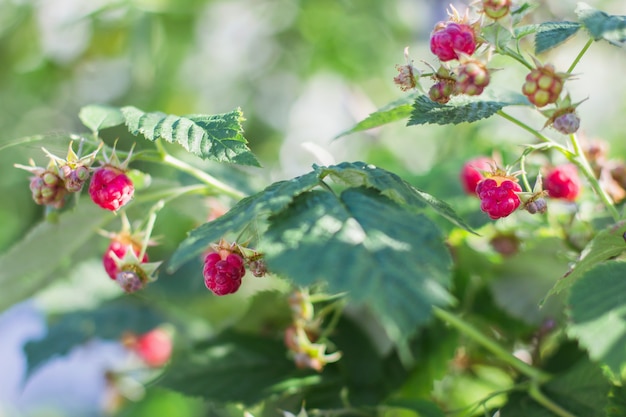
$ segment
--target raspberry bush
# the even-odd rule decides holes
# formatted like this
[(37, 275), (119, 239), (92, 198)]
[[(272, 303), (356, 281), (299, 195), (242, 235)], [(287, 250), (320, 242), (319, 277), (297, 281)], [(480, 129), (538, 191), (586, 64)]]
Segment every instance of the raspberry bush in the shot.
[[(219, 110), (210, 114), (198, 113), (202, 102), (189, 99), (198, 77), (186, 77), (187, 88), (171, 86), (160, 65), (180, 64), (181, 75), (190, 68), (208, 68), (206, 76), (238, 76), (248, 69), (242, 61), (229, 74), (197, 57), (184, 61), (153, 57), (185, 42), (167, 30), (200, 30), (185, 19), (199, 19), (197, 11), (172, 15), (168, 1), (158, 7), (134, 6), (133, 13), (149, 16), (160, 41), (135, 50), (133, 57), (151, 62), (156, 68), (137, 67), (136, 95), (153, 81), (175, 96), (132, 99), (140, 107), (82, 103), (78, 117), (83, 126), (68, 132), (25, 137), (0, 148), (15, 150), (15, 172), (38, 222), (0, 257), (2, 309), (34, 296), (44, 305), (62, 297), (62, 304), (46, 308), (50, 318), (46, 335), (25, 345), (29, 378), (50, 360), (96, 338), (116, 342), (127, 349), (123, 365), (102, 371), (108, 400), (99, 405), (102, 415), (149, 415), (167, 402), (181, 415), (266, 416), (548, 416), (567, 417), (626, 416), (624, 302), (626, 169), (618, 133), (601, 141), (586, 113), (603, 81), (591, 73), (592, 89), (582, 95), (578, 82), (587, 76), (579, 65), (595, 47), (621, 55), (626, 38), (626, 18), (580, 3), (567, 20), (540, 21), (555, 10), (514, 1), (485, 0), (472, 3), (433, 24), (427, 39), (405, 48), (405, 63), (396, 65), (368, 42), (361, 46), (369, 66), (354, 65), (359, 51), (341, 47), (369, 33), (359, 18), (346, 24), (325, 5), (301, 5), (285, 28), (272, 21), (250, 45), (260, 61), (282, 67), (269, 85), (261, 68), (244, 80), (246, 94), (223, 94), (233, 86), (224, 79), (211, 80)], [(287, 112), (275, 92), (299, 90), (299, 79), (280, 78), (296, 63), (302, 76), (319, 68), (346, 71), (356, 83), (342, 94), (354, 94), (360, 82), (376, 91), (387, 88), (400, 96), (333, 138), (364, 161), (335, 161), (336, 154), (300, 136), (287, 136), (278, 159), (271, 129)], [(293, 105), (294, 128), (306, 130), (332, 124), (316, 118), (318, 109), (299, 115), (300, 105), (316, 103), (315, 92)], [(279, 55), (298, 39), (333, 33), (325, 42), (289, 56)], [(290, 145), (301, 139), (313, 164), (297, 171), (299, 154)], [(372, 21), (390, 25), (389, 10), (371, 4)], [(211, 11), (211, 29), (239, 4)], [(265, 36), (285, 43), (275, 50), (258, 46)], [(407, 126), (399, 135), (384, 124), (403, 120)], [(223, 109), (233, 99), (242, 100), (260, 113), (236, 105)], [(616, 86), (610, 86), (612, 98), (621, 97)], [(108, 8), (88, 14), (96, 20)]]

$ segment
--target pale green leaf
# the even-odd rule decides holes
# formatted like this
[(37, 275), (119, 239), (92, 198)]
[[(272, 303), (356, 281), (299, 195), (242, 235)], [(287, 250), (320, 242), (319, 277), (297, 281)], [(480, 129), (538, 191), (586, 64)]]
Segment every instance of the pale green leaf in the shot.
[(591, 268), (606, 260), (619, 255), (626, 249), (626, 244), (624, 236), (626, 233), (626, 221), (622, 221), (601, 231), (590, 241), (582, 252), (576, 264), (562, 277), (558, 280), (548, 294), (550, 296), (558, 293), (571, 287), (575, 282), (581, 278), (583, 274)]
[(75, 255), (98, 230), (115, 217), (111, 212), (100, 208), (86, 200), (82, 200), (75, 210), (63, 213), (59, 217), (58, 223), (42, 222), (34, 227), (23, 239), (15, 244), (5, 253), (0, 256), (0, 311), (11, 305), (31, 296), (56, 280), (65, 277), (64, 271), (76, 264)]
[(576, 13), (579, 19), (594, 40), (599, 40), (603, 39), (615, 45), (622, 45), (626, 40), (626, 16), (622, 16), (610, 15), (581, 2), (577, 4)]
[(567, 331), (569, 336), (578, 339), (580, 345), (588, 350), (591, 358), (606, 364), (618, 376), (626, 360), (626, 263), (617, 261), (609, 261), (586, 272), (583, 277), (572, 286), (569, 298), (570, 313), (571, 323)]
[(447, 289), (450, 284), (450, 256), (439, 230), (428, 218), (403, 208), (374, 190), (363, 188), (349, 188), (339, 196), (323, 191), (313, 191), (299, 195), (290, 206), (269, 220), (270, 224), (259, 249), (265, 254), (269, 270), (292, 280), (298, 285), (308, 286), (316, 282), (327, 282), (330, 292), (348, 291), (352, 300), (369, 305), (377, 312), (388, 332), (396, 341), (410, 337), (419, 325), (429, 320), (433, 305), (447, 305), (453, 300)]
[(515, 105), (524, 105), (529, 104), (527, 100), (522, 94), (512, 94), (507, 97), (500, 99), (491, 99), (485, 94), (478, 96), (455, 96), (446, 104), (441, 104), (434, 102), (424, 95), (417, 97), (414, 104), (410, 119), (407, 125), (436, 124), (444, 125), (449, 124), (457, 124), (465, 122), (473, 122), (490, 117), (506, 106)]
[(555, 47), (566, 41), (571, 37), (579, 30), (581, 25), (576, 22), (563, 21), (565, 22), (547, 22), (540, 24), (537, 28), (537, 32), (535, 36), (535, 54), (539, 54)]
[(415, 93), (413, 93), (391, 103), (390, 103), (373, 113), (350, 129), (337, 135), (336, 138), (338, 138), (353, 133), (370, 129), (394, 122), (408, 118), (411, 114), (412, 110), (412, 106), (411, 104), (415, 98)]
[(103, 129), (117, 126), (124, 123), (124, 118), (119, 108), (103, 105), (87, 105), (89, 106), (82, 107), (79, 112), (79, 118), (83, 124), (94, 132), (97, 132)]
[(202, 158), (222, 162), (234, 163), (244, 165), (259, 166), (258, 162), (248, 147), (247, 142), (243, 135), (243, 129), (241, 123), (244, 117), (239, 109), (227, 113), (215, 115), (195, 115), (181, 116), (169, 115), (159, 112), (146, 113), (132, 106), (128, 106), (121, 109), (127, 128), (132, 135), (143, 135), (147, 140), (154, 141), (160, 138), (171, 143), (178, 143), (188, 151)]

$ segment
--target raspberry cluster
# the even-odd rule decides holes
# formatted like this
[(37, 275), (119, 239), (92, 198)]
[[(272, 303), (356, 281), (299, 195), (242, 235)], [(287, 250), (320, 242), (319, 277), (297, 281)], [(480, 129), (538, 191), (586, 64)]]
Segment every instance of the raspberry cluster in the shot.
[(470, 95), (472, 96), (481, 94), (486, 86), (489, 84), (490, 78), (489, 72), (484, 64), (477, 60), (470, 60), (458, 66), (456, 70), (456, 80), (455, 93), (460, 94)]
[(509, 216), (512, 213), (520, 206), (521, 202), (520, 198), (516, 193), (523, 191), (518, 183), (508, 177), (496, 176), (483, 179), (479, 182), (476, 188), (476, 193), (481, 201), (481, 210), (487, 213), (493, 219), (497, 219)]
[(539, 66), (531, 71), (526, 77), (526, 80), (522, 87), (522, 92), (529, 100), (533, 104), (538, 107), (543, 107), (549, 104), (556, 102), (563, 89), (563, 76), (556, 73), (554, 66), (550, 64), (543, 66)]
[(242, 278), (245, 274), (245, 267), (243, 259), (238, 253), (221, 253), (215, 252), (208, 254), (205, 258), (203, 271), (205, 286), (215, 294), (220, 296), (233, 293), (237, 291), (241, 285)]
[(476, 44), (474, 31), (470, 25), (450, 21), (446, 22), (440, 22), (434, 29), (430, 39), (430, 50), (434, 54), (443, 62), (459, 59), (459, 53), (469, 55), (473, 54), (476, 49)]
[(128, 177), (123, 170), (111, 165), (105, 165), (96, 169), (89, 186), (89, 193), (92, 201), (102, 208), (113, 211), (117, 210), (128, 203), (132, 198), (134, 194), (134, 187), (133, 183)]

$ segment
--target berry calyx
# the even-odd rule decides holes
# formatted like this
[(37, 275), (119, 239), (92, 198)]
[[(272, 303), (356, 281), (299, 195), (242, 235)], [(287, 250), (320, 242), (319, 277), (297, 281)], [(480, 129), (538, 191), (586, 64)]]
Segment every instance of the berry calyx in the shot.
[(430, 42), (430, 46), (431, 52), (437, 56), (443, 62), (453, 60), (459, 58), (459, 53), (470, 55), (476, 50), (476, 44), (474, 31), (470, 25), (463, 23), (449, 22), (439, 22), (435, 27), (431, 35)]
[(565, 75), (556, 73), (555, 69), (553, 65), (548, 64), (544, 66), (538, 66), (534, 69), (526, 76), (526, 80), (522, 87), (522, 92), (529, 100), (533, 104), (538, 107), (542, 107), (548, 104), (555, 103), (562, 91)]
[(245, 268), (243, 259), (239, 254), (222, 250), (218, 252), (209, 253), (205, 258), (204, 263), (203, 274), (206, 287), (214, 293), (219, 296), (233, 293), (237, 291), (241, 285), (241, 280), (245, 273)]
[(489, 72), (484, 63), (476, 60), (469, 60), (456, 67), (457, 74), (455, 88), (455, 92), (459, 94), (464, 94), (473, 96), (481, 94), (490, 81), (490, 77)]
[(520, 206), (521, 202), (520, 197), (515, 193), (523, 191), (519, 185), (513, 177), (497, 175), (493, 175), (480, 181), (476, 188), (476, 192), (481, 201), (481, 210), (487, 213), (493, 219), (497, 219), (509, 216), (512, 213)]
[(160, 367), (166, 364), (170, 359), (172, 351), (172, 339), (169, 333), (162, 329), (157, 328), (138, 337), (135, 342), (131, 347), (146, 364), (151, 367)]
[(485, 178), (482, 172), (491, 171), (495, 166), (495, 162), (491, 159), (487, 157), (478, 157), (466, 162), (463, 166), (460, 173), (460, 179), (464, 192), (470, 195), (476, 195), (476, 187), (480, 181)]
[(548, 172), (544, 180), (544, 187), (547, 191), (550, 197), (572, 201), (576, 200), (580, 192), (580, 181), (576, 167), (572, 164), (566, 164), (554, 168)]
[(511, 0), (482, 0), (482, 10), (484, 14), (492, 19), (497, 20), (505, 16), (509, 13), (511, 4)]
[(128, 203), (132, 198), (134, 194), (134, 185), (123, 170), (110, 165), (106, 165), (96, 169), (90, 183), (89, 189), (89, 193), (93, 202), (99, 206), (107, 210), (116, 211)]

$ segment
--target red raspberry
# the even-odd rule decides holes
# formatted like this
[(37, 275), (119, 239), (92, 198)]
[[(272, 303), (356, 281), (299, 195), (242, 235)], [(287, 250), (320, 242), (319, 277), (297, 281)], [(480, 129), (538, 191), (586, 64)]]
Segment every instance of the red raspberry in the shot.
[[(111, 241), (102, 258), (104, 267), (107, 273), (111, 279), (115, 280), (119, 272), (120, 272), (116, 262), (112, 254), (115, 254), (119, 259), (123, 259), (130, 247), (136, 255), (139, 256), (141, 249), (141, 245), (127, 238), (117, 239), (113, 238)], [(140, 262), (145, 263), (150, 261), (146, 252)]]
[(454, 91), (455, 80), (440, 80), (435, 83), (429, 90), (429, 98), (433, 101), (438, 103), (443, 104), (447, 103)]
[(489, 83), (490, 77), (488, 70), (484, 64), (475, 60), (471, 60), (460, 65), (457, 69), (457, 81), (455, 87), (455, 92), (461, 94), (472, 95), (480, 95)]
[(566, 164), (552, 169), (546, 176), (544, 180), (544, 188), (548, 191), (548, 195), (553, 198), (558, 198), (573, 201), (578, 197), (580, 190), (580, 181), (576, 167), (572, 164)]
[(240, 288), (242, 278), (245, 274), (245, 269), (244, 262), (241, 256), (235, 253), (229, 253), (223, 258), (219, 253), (216, 252), (206, 255), (203, 271), (206, 287), (219, 296), (236, 292)]
[(430, 49), (442, 62), (453, 60), (459, 58), (458, 53), (470, 55), (475, 51), (476, 47), (475, 35), (473, 29), (467, 24), (452, 22), (440, 22), (435, 27), (431, 35), (430, 42)]
[(134, 192), (134, 186), (132, 182), (122, 170), (109, 165), (104, 166), (96, 169), (90, 183), (89, 189), (89, 193), (94, 203), (105, 209), (113, 211), (117, 210), (129, 202), (133, 196)]
[(508, 177), (495, 176), (485, 179), (479, 182), (476, 188), (476, 192), (481, 201), (481, 210), (487, 213), (493, 219), (497, 219), (508, 216), (518, 208), (521, 202), (516, 193), (522, 191), (520, 186)]
[(494, 161), (492, 159), (485, 157), (478, 157), (465, 163), (460, 173), (460, 177), (461, 183), (465, 192), (470, 195), (476, 195), (476, 187), (479, 182), (484, 179), (484, 177), (481, 171), (489, 171), (493, 169), (495, 165)]
[(161, 367), (169, 361), (172, 351), (172, 340), (169, 334), (165, 331), (161, 329), (155, 329), (138, 337), (133, 349), (149, 367)]
[(482, 2), (483, 10), (484, 14), (493, 19), (497, 20), (507, 15), (509, 12), (511, 4), (511, 0), (483, 0)]
[(49, 205), (60, 209), (64, 204), (64, 199), (66, 192), (64, 183), (61, 177), (52, 171), (44, 171), (41, 174), (31, 178), (30, 187), (33, 199), (37, 204), (44, 205)]
[(549, 64), (544, 66), (540, 66), (532, 70), (526, 77), (526, 81), (522, 88), (523, 95), (526, 95), (530, 102), (538, 107), (542, 107), (548, 104), (556, 102), (563, 88), (563, 77), (555, 72), (554, 66)]

